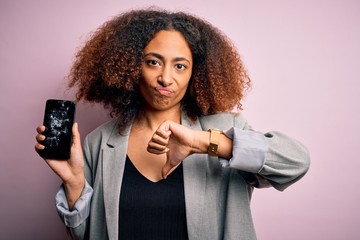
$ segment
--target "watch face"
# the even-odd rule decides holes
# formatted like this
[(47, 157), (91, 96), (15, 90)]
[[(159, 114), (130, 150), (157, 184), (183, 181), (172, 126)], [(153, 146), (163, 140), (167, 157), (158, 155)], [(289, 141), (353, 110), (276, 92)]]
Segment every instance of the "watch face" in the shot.
[(208, 148), (208, 154), (211, 156), (217, 156), (218, 154), (217, 149), (218, 145), (211, 143), (210, 144)]
[(220, 134), (222, 133), (222, 131), (218, 129), (211, 129), (209, 130), (210, 134), (210, 143), (208, 149), (208, 154), (211, 156), (218, 156), (218, 146)]

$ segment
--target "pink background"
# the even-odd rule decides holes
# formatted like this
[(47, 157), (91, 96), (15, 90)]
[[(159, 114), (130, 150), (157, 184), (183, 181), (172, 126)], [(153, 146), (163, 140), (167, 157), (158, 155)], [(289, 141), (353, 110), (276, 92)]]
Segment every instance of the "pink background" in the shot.
[[(259, 131), (278, 130), (299, 139), (309, 147), (312, 159), (311, 169), (304, 179), (282, 193), (272, 189), (256, 190), (253, 195), (252, 208), (259, 239), (360, 239), (360, 179), (359, 175), (360, 161), (357, 152), (360, 148), (359, 112), (360, 68), (360, 2), (355, 0), (301, 1), (276, 0), (270, 1), (231, 0), (214, 1), (192, 0), (173, 1), (161, 0), (151, 2), (146, 0), (90, 1), (81, 0), (41, 1), (0, 0), (0, 125), (2, 138), (0, 138), (1, 155), (0, 178), (0, 239), (64, 239), (65, 233), (54, 207), (54, 197), (60, 182), (33, 149), (36, 126), (42, 122), (45, 100), (49, 98), (72, 98), (72, 94), (66, 90), (64, 78), (67, 74), (75, 52), (90, 32), (106, 20), (120, 12), (133, 8), (155, 5), (174, 10), (186, 10), (203, 17), (224, 31), (234, 42), (241, 54), (252, 78), (254, 85), (245, 102), (245, 113), (252, 126)], [(106, 113), (95, 106), (79, 104), (77, 118), (83, 136), (107, 118)]]

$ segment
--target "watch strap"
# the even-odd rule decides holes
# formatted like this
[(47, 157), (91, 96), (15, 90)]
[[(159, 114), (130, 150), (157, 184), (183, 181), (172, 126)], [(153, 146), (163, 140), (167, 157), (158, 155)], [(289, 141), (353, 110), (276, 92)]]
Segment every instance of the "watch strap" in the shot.
[(219, 143), (220, 135), (222, 132), (221, 130), (217, 129), (210, 129), (208, 130), (210, 133), (210, 142), (208, 148), (208, 155), (213, 156), (218, 156), (218, 147)]

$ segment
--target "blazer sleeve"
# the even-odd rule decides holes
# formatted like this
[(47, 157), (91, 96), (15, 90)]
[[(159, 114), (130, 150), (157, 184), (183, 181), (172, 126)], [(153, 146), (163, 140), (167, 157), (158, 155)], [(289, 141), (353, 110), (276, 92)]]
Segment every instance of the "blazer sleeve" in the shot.
[(310, 163), (309, 153), (306, 147), (298, 141), (282, 133), (276, 131), (272, 131), (264, 133), (254, 131), (248, 124), (241, 114), (236, 114), (234, 118), (234, 127), (224, 133), (228, 136), (233, 139), (233, 157), (228, 161), (220, 159), (223, 165), (232, 168), (238, 169), (248, 183), (255, 187), (261, 188), (273, 186), (275, 188), (282, 191), (303, 177), (309, 169)]
[(73, 239), (84, 239), (86, 230), (87, 222), (88, 217), (90, 213), (90, 204), (93, 190), (86, 181), (85, 186), (80, 197), (76, 202), (73, 209), (70, 212), (68, 205), (65, 192), (62, 185), (60, 189), (57, 193), (55, 198), (57, 211), (61, 219), (66, 227), (67, 231), (72, 238)]
[(91, 168), (90, 153), (88, 145), (88, 138), (86, 138), (83, 146), (85, 162), (85, 173), (86, 179), (85, 186), (80, 197), (76, 202), (73, 209), (70, 211), (67, 201), (65, 191), (63, 186), (61, 186), (55, 197), (56, 207), (58, 213), (66, 228), (68, 233), (72, 239), (85, 239), (86, 237), (88, 222), (88, 218), (90, 214), (91, 202), (92, 197), (93, 193), (91, 172)]

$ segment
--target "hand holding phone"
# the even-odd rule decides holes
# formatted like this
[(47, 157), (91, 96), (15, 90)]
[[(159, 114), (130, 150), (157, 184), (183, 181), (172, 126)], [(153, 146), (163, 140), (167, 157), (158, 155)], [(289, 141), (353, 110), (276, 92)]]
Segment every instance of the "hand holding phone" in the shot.
[(46, 139), (42, 143), (45, 148), (39, 152), (40, 156), (44, 158), (49, 159), (65, 160), (70, 158), (70, 152), (72, 140), (72, 126), (74, 122), (75, 114), (75, 109), (76, 105), (73, 101), (52, 99), (48, 99), (46, 103), (43, 125), (46, 127), (44, 134)]

